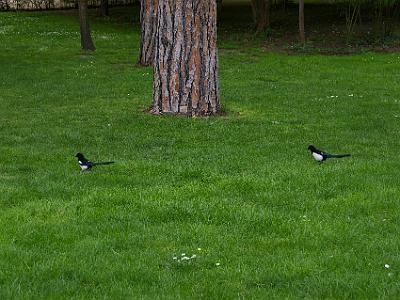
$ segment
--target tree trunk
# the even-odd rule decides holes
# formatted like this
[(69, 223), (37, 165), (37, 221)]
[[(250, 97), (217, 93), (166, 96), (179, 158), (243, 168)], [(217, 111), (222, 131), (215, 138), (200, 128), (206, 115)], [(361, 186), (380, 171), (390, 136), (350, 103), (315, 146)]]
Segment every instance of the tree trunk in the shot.
[(155, 44), (157, 20), (157, 14), (158, 0), (141, 0), (140, 23), (141, 21), (141, 35), (140, 52), (139, 57), (138, 64), (144, 66), (148, 66), (153, 64), (155, 52)]
[(100, 10), (101, 14), (101, 16), (106, 17), (104, 16), (109, 16), (109, 5), (108, 0), (101, 0)]
[(304, 9), (304, 0), (299, 0), (299, 26), (300, 42), (304, 44), (305, 44), (306, 40), (305, 33), (305, 26)]
[(272, 0), (253, 0), (251, 1), (253, 13), (253, 17), (255, 24), (257, 33), (265, 31), (266, 29), (270, 27), (270, 1)]
[(159, 113), (165, 112), (190, 115), (194, 116), (220, 113), (218, 70), (217, 41), (217, 9), (215, 0), (159, 0), (154, 67), (154, 92), (152, 113)]
[(87, 0), (79, 0), (79, 13), (80, 25), (81, 45), (82, 49), (94, 51), (95, 47), (91, 37), (91, 35), (88, 22), (88, 17)]

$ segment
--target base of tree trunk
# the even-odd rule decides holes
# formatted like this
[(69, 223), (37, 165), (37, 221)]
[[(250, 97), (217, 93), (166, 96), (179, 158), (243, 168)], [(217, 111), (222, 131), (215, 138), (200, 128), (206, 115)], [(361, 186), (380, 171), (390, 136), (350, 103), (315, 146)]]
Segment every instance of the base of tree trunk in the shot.
[(88, 4), (87, 0), (79, 0), (78, 5), (79, 3), (79, 14), (80, 26), (81, 46), (83, 50), (86, 50), (95, 51), (96, 49), (95, 47), (92, 39), (88, 21)]
[(154, 61), (154, 88), (152, 112), (156, 114), (165, 113), (179, 114), (193, 116), (206, 116), (220, 113), (217, 44), (217, 8), (215, 0), (159, 0), (157, 13), (158, 19), (156, 35), (156, 43)]
[[(228, 112), (222, 108), (220, 108), (218, 112), (212, 113), (197, 114), (187, 113), (186, 114), (182, 113), (166, 112), (161, 111), (157, 108), (151, 106), (147, 108), (142, 110), (145, 113), (156, 116), (168, 116), (168, 115), (172, 116), (191, 117), (195, 118), (198, 117), (200, 118), (205, 117), (205, 118), (212, 117), (225, 117), (232, 114)], [(239, 115), (239, 113), (231, 113), (234, 115)]]

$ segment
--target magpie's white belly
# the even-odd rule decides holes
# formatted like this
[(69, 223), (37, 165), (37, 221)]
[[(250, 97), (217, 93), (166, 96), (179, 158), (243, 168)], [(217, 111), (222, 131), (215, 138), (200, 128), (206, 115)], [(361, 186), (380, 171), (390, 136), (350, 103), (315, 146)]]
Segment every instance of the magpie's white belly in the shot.
[(80, 165), (82, 171), (83, 170), (87, 170), (88, 168), (88, 166), (86, 165)]
[(323, 159), (323, 156), (317, 153), (313, 152), (312, 154), (315, 160), (320, 161), (324, 160)]

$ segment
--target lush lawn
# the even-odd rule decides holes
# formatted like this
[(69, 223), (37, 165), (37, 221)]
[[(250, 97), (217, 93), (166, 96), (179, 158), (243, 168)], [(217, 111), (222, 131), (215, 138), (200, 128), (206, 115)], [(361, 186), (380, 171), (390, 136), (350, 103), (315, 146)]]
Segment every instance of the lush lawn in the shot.
[[(137, 67), (139, 25), (96, 19), (92, 24), (97, 51), (93, 54), (80, 52), (77, 18), (69, 13), (48, 13), (0, 13), (0, 299), (37, 298), (61, 299), (82, 298), (148, 299), (319, 298), (400, 298), (400, 292), (400, 190), (400, 54), (370, 54), (352, 56), (292, 56), (268, 53), (254, 48), (239, 48), (224, 34), (220, 44), (221, 99), (229, 115), (219, 118), (155, 117), (142, 112), (152, 101), (152, 70)], [(353, 158), (329, 161), (321, 165), (312, 160), (306, 148), (310, 143), (332, 152), (351, 152)], [(73, 156), (80, 151), (93, 160), (115, 160), (116, 164), (81, 173)], [(182, 253), (195, 258), (178, 262)]]

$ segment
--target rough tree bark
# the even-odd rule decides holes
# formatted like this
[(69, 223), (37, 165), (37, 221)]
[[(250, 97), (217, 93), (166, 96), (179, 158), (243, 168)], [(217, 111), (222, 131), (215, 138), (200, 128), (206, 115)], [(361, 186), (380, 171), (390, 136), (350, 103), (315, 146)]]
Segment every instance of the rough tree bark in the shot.
[(156, 35), (156, 48), (154, 66), (154, 78), (153, 113), (161, 113), (165, 112), (190, 115), (194, 116), (220, 113), (218, 70), (217, 41), (217, 8), (215, 0), (159, 0), (158, 11), (158, 19)]
[(305, 29), (305, 25), (304, 8), (304, 0), (299, 0), (299, 26), (300, 42), (304, 44), (306, 42)]
[(138, 64), (144, 66), (149, 66), (153, 64), (155, 52), (155, 44), (157, 20), (157, 14), (158, 0), (141, 0), (140, 23), (141, 21), (141, 36), (140, 51), (139, 55)]
[(270, 4), (271, 0), (251, 0), (253, 14), (253, 18), (256, 26), (256, 31), (257, 33), (265, 31), (266, 29), (270, 27), (270, 9), (271, 5)]
[(88, 17), (87, 0), (79, 0), (79, 15), (80, 25), (81, 45), (82, 49), (94, 51), (96, 49), (92, 40), (88, 21)]

